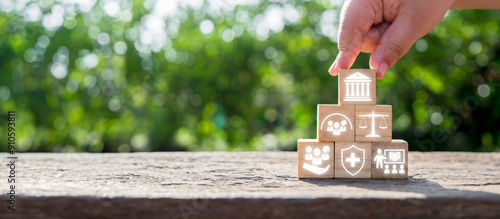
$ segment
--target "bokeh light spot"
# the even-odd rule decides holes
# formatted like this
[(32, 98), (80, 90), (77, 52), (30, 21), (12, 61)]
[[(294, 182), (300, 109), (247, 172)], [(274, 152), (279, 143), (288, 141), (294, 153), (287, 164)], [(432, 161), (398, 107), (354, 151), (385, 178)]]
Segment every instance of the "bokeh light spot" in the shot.
[(490, 94), (490, 89), (488, 85), (486, 84), (482, 84), (478, 86), (477, 91), (479, 95), (480, 96), (484, 98), (484, 97), (488, 97)]
[(199, 26), (200, 32), (206, 35), (212, 33), (214, 29), (214, 23), (210, 20), (206, 19), (202, 21)]

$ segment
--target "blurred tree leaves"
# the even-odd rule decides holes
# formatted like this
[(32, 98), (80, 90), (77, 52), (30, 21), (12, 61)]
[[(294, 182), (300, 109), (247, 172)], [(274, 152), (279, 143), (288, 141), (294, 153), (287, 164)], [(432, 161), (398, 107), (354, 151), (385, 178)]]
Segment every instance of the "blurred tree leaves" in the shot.
[[(86, 151), (90, 152), (188, 150), (295, 150), (297, 138), (316, 138), (316, 105), (320, 103), (337, 103), (337, 78), (329, 75), (327, 70), (337, 54), (336, 41), (340, 1), (245, 1), (240, 4), (224, 1), (88, 1), (74, 2), (64, 1), (24, 2), (3, 1), (0, 5), (0, 114), (6, 116), (8, 110), (15, 110), (17, 115), (18, 151)], [(498, 151), (500, 147), (498, 123), (500, 119), (500, 109), (498, 89), (500, 77), (499, 11), (454, 10), (449, 12), (440, 24), (421, 40), (391, 69), (384, 79), (377, 82), (377, 103), (393, 105), (393, 137), (408, 140), (412, 150)], [(361, 54), (352, 68), (368, 68), (368, 54)]]

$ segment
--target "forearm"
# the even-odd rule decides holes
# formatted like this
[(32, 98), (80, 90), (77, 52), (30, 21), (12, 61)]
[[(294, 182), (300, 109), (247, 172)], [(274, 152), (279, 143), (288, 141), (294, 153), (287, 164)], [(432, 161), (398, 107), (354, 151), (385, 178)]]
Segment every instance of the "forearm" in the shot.
[(451, 9), (500, 9), (500, 0), (456, 0), (454, 4), (449, 8)]

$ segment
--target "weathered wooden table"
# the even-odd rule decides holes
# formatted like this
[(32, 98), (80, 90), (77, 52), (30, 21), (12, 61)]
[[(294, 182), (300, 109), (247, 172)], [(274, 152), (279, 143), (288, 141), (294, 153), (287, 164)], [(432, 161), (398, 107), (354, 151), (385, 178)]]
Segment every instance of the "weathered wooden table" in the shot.
[[(0, 209), (0, 218), (83, 217), (100, 217), (109, 218), (132, 217), (155, 218), (253, 218), (257, 217), (310, 218), (329, 216), (356, 218), (368, 217), (381, 218), (410, 217), (463, 217), (500, 217), (500, 153), (458, 153), (436, 152), (431, 153), (409, 152), (409, 179), (399, 180), (349, 179), (297, 179), (297, 152), (243, 152), (239, 153), (217, 152), (177, 152), (163, 153), (100, 154), (18, 154), (16, 190), (17, 197), (15, 214), (8, 210), (6, 201)], [(1, 187), (3, 201), (7, 199), (7, 171), (1, 171)], [(2, 154), (3, 163), (7, 163), (7, 154)]]

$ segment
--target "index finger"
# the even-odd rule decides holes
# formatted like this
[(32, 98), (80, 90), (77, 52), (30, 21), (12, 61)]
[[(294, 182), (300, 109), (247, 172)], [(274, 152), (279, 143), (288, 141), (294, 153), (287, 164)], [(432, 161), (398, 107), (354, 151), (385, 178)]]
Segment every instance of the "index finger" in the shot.
[(329, 69), (329, 73), (334, 76), (337, 75), (340, 69), (347, 69), (351, 67), (359, 53), (360, 53), (363, 41), (363, 37), (370, 29), (375, 22), (382, 22), (383, 8), (382, 3), (377, 1), (377, 2), (365, 0), (349, 0), (345, 2), (340, 15), (340, 21), (338, 43), (339, 54), (337, 56), (335, 61)]

